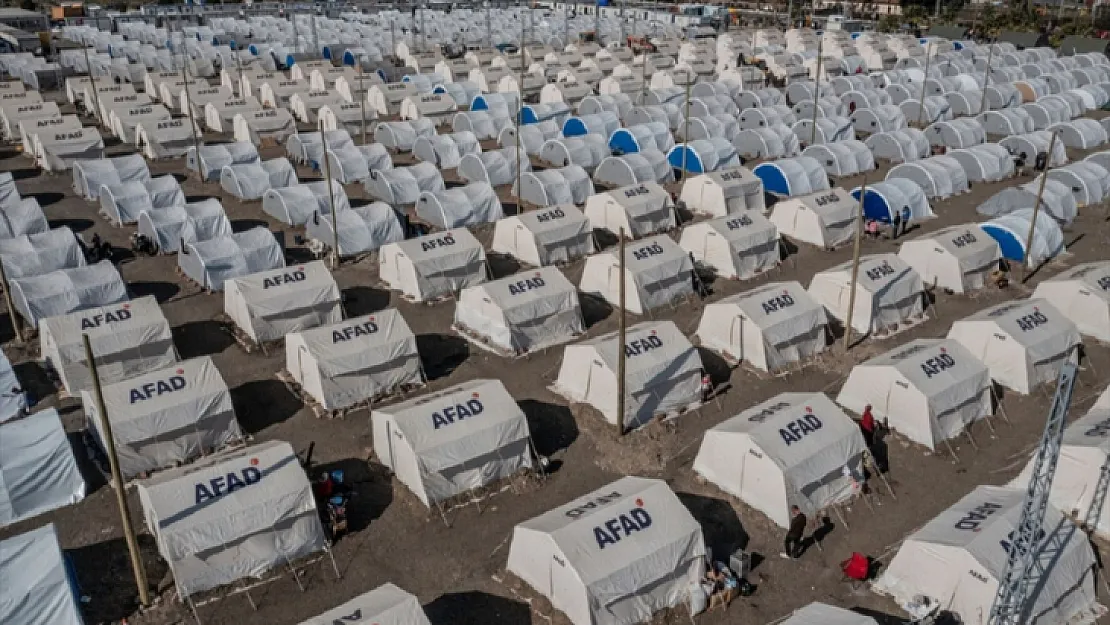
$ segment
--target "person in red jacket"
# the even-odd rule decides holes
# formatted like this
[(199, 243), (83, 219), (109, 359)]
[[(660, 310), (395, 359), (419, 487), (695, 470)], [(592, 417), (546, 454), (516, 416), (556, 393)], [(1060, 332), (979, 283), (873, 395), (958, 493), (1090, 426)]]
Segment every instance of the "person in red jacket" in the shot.
[(873, 447), (876, 428), (876, 424), (872, 412), (872, 406), (868, 403), (863, 411), (859, 425), (866, 445), (869, 450)]

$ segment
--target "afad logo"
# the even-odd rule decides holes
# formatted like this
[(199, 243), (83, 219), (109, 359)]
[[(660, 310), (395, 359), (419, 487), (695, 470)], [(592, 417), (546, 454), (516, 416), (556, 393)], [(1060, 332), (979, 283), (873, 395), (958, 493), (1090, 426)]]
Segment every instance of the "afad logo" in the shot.
[(635, 532), (644, 531), (652, 525), (652, 518), (644, 507), (644, 501), (638, 497), (634, 502), (636, 506), (627, 512), (610, 519), (601, 525), (593, 527), (593, 533), (599, 549), (603, 549), (608, 545), (617, 544), (624, 538), (631, 536)]
[(919, 366), (928, 379), (933, 377), (933, 376), (956, 366), (956, 362), (952, 356), (948, 354), (946, 348), (940, 347), (938, 356), (927, 358)]
[(648, 352), (663, 347), (663, 341), (657, 336), (657, 331), (653, 329), (647, 336), (629, 341), (625, 346), (625, 351), (626, 357), (634, 357)]
[(350, 340), (359, 337), (369, 336), (377, 333), (379, 329), (374, 316), (370, 316), (366, 322), (341, 328), (333, 329), (332, 334), (333, 344)]
[(821, 420), (814, 414), (811, 406), (805, 406), (805, 415), (788, 423), (785, 427), (780, 428), (779, 432), (782, 439), (787, 446), (800, 441), (809, 434), (815, 432), (823, 427)]
[(186, 380), (184, 376), (184, 370), (179, 368), (175, 370), (175, 375), (168, 378), (146, 383), (140, 386), (131, 388), (129, 392), (130, 403), (133, 404), (166, 394), (182, 390), (186, 387)]
[(269, 277), (263, 278), (263, 288), (268, 289), (286, 285), (287, 284), (303, 282), (306, 278), (303, 266), (291, 272), (287, 272)]
[(459, 421), (479, 415), (484, 411), (484, 407), (479, 398), (479, 393), (474, 392), (469, 400), (464, 403), (458, 403), (452, 406), (447, 406), (438, 411), (432, 413), (432, 421), (434, 430), (449, 426)]
[(195, 483), (195, 504), (199, 504), (225, 496), (261, 481), (263, 474), (258, 467), (259, 462), (258, 458), (251, 458), (248, 466), (236, 471), (230, 471), (223, 475), (214, 477), (205, 482)]
[(106, 323), (117, 323), (132, 319), (132, 315), (129, 303), (123, 303), (120, 308), (90, 316), (81, 318), (81, 329), (85, 330), (97, 328)]

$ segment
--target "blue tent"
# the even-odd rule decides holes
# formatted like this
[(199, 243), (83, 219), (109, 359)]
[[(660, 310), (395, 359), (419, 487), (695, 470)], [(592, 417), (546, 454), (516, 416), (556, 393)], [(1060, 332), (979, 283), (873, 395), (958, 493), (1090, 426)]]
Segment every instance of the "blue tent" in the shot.
[(637, 153), (641, 150), (638, 141), (632, 132), (626, 128), (622, 128), (617, 130), (610, 136), (608, 144), (611, 151), (615, 154), (626, 154)]
[(792, 196), (789, 181), (787, 174), (775, 162), (759, 164), (753, 171), (756, 176), (760, 178), (763, 183), (765, 191), (785, 196)]
[(521, 120), (522, 124), (534, 124), (549, 118), (549, 116), (542, 116), (536, 112), (536, 111), (532, 106), (528, 105), (523, 107), (521, 114)]
[[(863, 210), (865, 219), (888, 223), (892, 221), (894, 214), (901, 214), (901, 206), (894, 206), (889, 200), (880, 190), (872, 187), (867, 187), (863, 203)], [(861, 189), (856, 188), (851, 191), (851, 196), (858, 201)]]
[(490, 109), (489, 103), (485, 95), (477, 95), (471, 103), (470, 110), (473, 111), (484, 111)]
[[(690, 146), (686, 161), (685, 170), (691, 174), (700, 174), (705, 173), (705, 169), (704, 162), (694, 146)], [(681, 171), (683, 168), (683, 154), (686, 150), (686, 146), (682, 144), (677, 144), (667, 152), (667, 162), (675, 169)]]
[(988, 222), (980, 225), (983, 231), (985, 232), (998, 242), (1002, 256), (1006, 259), (1011, 261), (1022, 262), (1025, 260), (1025, 243), (1018, 235), (1008, 228), (994, 223)]
[(296, 60), (294, 54), (287, 54), (285, 60), (285, 69), (290, 69), (296, 64)]
[(589, 134), (589, 130), (580, 118), (576, 116), (571, 116), (563, 123), (562, 134), (566, 137), (581, 136)]
[(343, 65), (351, 66), (355, 66), (357, 62), (357, 59), (353, 51), (349, 50), (345, 50), (343, 53), (342, 62)]
[(248, 50), (252, 55), (257, 56), (259, 55), (259, 51), (256, 45), (255, 44), (251, 44), (248, 46)]

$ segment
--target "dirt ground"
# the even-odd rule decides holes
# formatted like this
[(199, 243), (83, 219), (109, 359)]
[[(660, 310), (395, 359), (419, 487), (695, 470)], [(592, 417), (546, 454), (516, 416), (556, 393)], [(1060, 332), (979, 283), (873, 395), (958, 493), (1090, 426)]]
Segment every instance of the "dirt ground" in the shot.
[[(67, 225), (87, 238), (96, 232), (120, 248), (118, 265), (134, 296), (156, 295), (172, 326), (181, 359), (211, 354), (231, 389), (239, 420), (256, 441), (287, 440), (299, 451), (315, 441), (315, 461), (345, 468), (357, 491), (350, 515), (352, 531), (333, 547), (340, 580), (326, 560), (302, 567), (303, 593), (288, 574), (252, 590), (257, 612), (240, 593), (202, 606), (199, 614), (206, 625), (293, 625), (388, 581), (418, 595), (434, 625), (519, 625), (566, 620), (505, 582), (504, 568), (513, 525), (621, 477), (615, 470), (666, 479), (702, 525), (709, 545), (720, 555), (741, 547), (757, 554), (752, 580), (758, 592), (699, 618), (701, 624), (769, 623), (810, 602), (823, 601), (881, 617), (900, 613), (892, 602), (843, 581), (838, 564), (856, 550), (888, 563), (900, 540), (979, 484), (1004, 484), (1018, 472), (1042, 431), (1051, 389), (1040, 389), (1025, 397), (1006, 392), (1001, 401), (1010, 419), (976, 424), (969, 437), (953, 442), (959, 460), (889, 438), (890, 480), (895, 497), (880, 489), (874, 510), (860, 502), (850, 507), (816, 546), (796, 562), (780, 559), (782, 531), (758, 514), (696, 479), (690, 467), (703, 431), (744, 409), (784, 391), (822, 391), (834, 396), (853, 365), (914, 338), (945, 336), (952, 322), (996, 302), (1028, 295), (1038, 282), (1076, 263), (1105, 258), (1110, 233), (1106, 206), (1087, 207), (1066, 234), (1069, 254), (1040, 269), (1024, 284), (964, 297), (938, 292), (928, 321), (890, 339), (864, 341), (846, 353), (840, 342), (816, 364), (788, 377), (767, 377), (728, 367), (717, 357), (703, 351), (704, 362), (718, 383), (730, 383), (719, 399), (672, 422), (619, 438), (590, 411), (573, 410), (548, 389), (561, 360), (561, 348), (508, 360), (473, 348), (450, 331), (454, 304), (414, 305), (379, 287), (374, 258), (343, 266), (334, 273), (345, 294), (347, 315), (364, 314), (392, 306), (400, 309), (417, 336), (432, 390), (476, 378), (500, 378), (526, 412), (539, 453), (552, 457), (554, 469), (542, 484), (497, 495), (483, 504), (452, 511), (447, 525), (403, 488), (366, 463), (372, 446), (368, 414), (360, 410), (341, 419), (317, 419), (274, 376), (283, 366), (284, 350), (247, 354), (214, 319), (223, 311), (222, 295), (202, 292), (175, 272), (176, 257), (134, 257), (126, 249), (134, 227), (114, 228), (97, 215), (97, 209), (72, 193), (70, 175), (42, 175), (26, 157), (9, 150), (0, 158), (0, 171), (12, 171), (22, 195), (38, 197), (53, 226)], [(140, 614), (113, 491), (88, 469), (89, 495), (82, 503), (0, 530), (0, 539), (53, 521), (64, 547), (72, 553), (83, 592), (87, 623), (171, 624), (193, 621), (174, 596), (170, 578), (143, 523), (134, 491), (130, 493), (132, 515), (139, 528), (150, 583), (158, 587), (159, 603)], [(796, 280), (807, 286), (814, 273), (851, 259), (851, 247), (829, 252), (803, 245), (774, 272), (748, 282), (716, 281), (708, 300), (693, 300), (655, 313), (692, 335), (706, 303), (773, 281)], [(291, 261), (308, 257), (294, 242), (297, 230), (282, 227), (262, 213), (260, 203), (241, 203), (223, 195), (218, 184), (185, 179), (183, 158), (152, 164), (152, 172), (177, 174), (191, 199), (219, 197), (237, 231), (262, 224), (283, 235)], [(4, 347), (22, 380), (48, 405), (58, 406), (76, 446), (84, 418), (78, 401), (55, 395), (37, 361), (37, 341), (15, 346), (10, 322), (0, 324)], [(970, 193), (933, 204), (938, 218), (916, 226), (910, 237), (953, 224), (981, 221), (974, 207), (997, 191), (1028, 178), (996, 184), (976, 184)], [(1090, 340), (1071, 415), (1081, 415), (1106, 385), (1110, 350)], [(617, 317), (607, 305), (585, 305), (590, 337), (617, 329)], [(863, 253), (897, 252), (897, 242), (864, 240)], [(491, 259), (495, 278), (517, 271), (515, 262)], [(658, 617), (657, 622), (687, 622), (682, 611)], [(581, 262), (564, 269), (576, 284), (583, 270)], [(360, 185), (347, 185), (353, 200), (366, 197)], [(128, 146), (112, 145), (109, 154), (127, 153)], [(491, 231), (484, 227), (478, 237), (488, 245)], [(266, 159), (284, 152), (274, 147), (263, 152)], [(858, 178), (838, 182), (849, 189), (860, 183)], [(302, 179), (320, 177), (301, 168)]]

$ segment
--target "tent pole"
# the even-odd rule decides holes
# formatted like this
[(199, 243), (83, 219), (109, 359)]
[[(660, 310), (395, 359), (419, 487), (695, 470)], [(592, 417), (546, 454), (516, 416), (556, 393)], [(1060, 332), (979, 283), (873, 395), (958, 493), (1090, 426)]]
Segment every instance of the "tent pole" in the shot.
[[(340, 262), (339, 237), (334, 192), (330, 168), (330, 161), (328, 157), (328, 150), (327, 141), (322, 118), (318, 120), (321, 139), (322, 141), (325, 175), (328, 191), (329, 203), (332, 223), (333, 233), (332, 269), (338, 269)], [(363, 131), (365, 134), (365, 127)]]
[[(366, 96), (364, 84), (364, 76), (361, 59), (358, 59), (359, 96), (360, 100), (361, 130), (362, 144), (367, 146), (366, 119), (366, 114), (365, 110)], [(338, 118), (337, 120), (337, 130), (338, 128)]]
[(1, 261), (0, 264), (0, 283), (3, 287), (5, 296), (5, 302), (7, 310), (13, 329), (15, 337), (15, 341), (17, 345), (22, 345), (23, 341), (21, 323), (15, 312), (12, 297), (11, 287), (6, 275), (6, 271)]
[(992, 398), (999, 409), (1003, 418), (1008, 424), (1012, 426), (1012, 423), (1004, 406), (1002, 403), (1001, 399), (995, 391), (993, 380), (990, 384), (989, 390)]
[(989, 46), (987, 65), (985, 70), (984, 83), (982, 88), (982, 92), (980, 106), (978, 113), (981, 114), (985, 112), (986, 102), (986, 90), (989, 84), (990, 79), (991, 65), (995, 44), (992, 42)]
[(342, 579), (342, 576), (340, 572), (332, 550), (329, 547), (326, 551), (333, 566), (334, 571), (337, 579)]
[(516, 117), (515, 140), (516, 196), (516, 205), (517, 214), (521, 214), (523, 210), (521, 197), (522, 193), (521, 138), (520, 134), (523, 114), (524, 98), (525, 52), (525, 26), (522, 18), (521, 27), (521, 34), (519, 56), (521, 64), (518, 87), (519, 91), (519, 103)]
[(1047, 179), (1047, 174), (1051, 166), (1052, 157), (1057, 138), (1058, 131), (1053, 130), (1051, 134), (1044, 170), (1041, 174), (1041, 179), (1038, 190), (1036, 202), (1033, 208), (1033, 214), (1022, 257), (1021, 282), (1024, 283), (1028, 277), (1027, 271), (1030, 249), (1033, 243), (1037, 219), (1039, 216), (1040, 208)]
[(857, 214), (854, 220), (856, 229), (854, 241), (849, 303), (844, 331), (844, 348), (846, 353), (850, 348), (851, 340), (853, 311), (856, 295), (860, 256), (861, 241), (863, 225), (863, 207), (867, 186), (867, 178), (866, 173), (861, 183)]
[(626, 307), (625, 246), (625, 231), (623, 227), (619, 229), (619, 285), (618, 372), (617, 423), (618, 436), (623, 436), (625, 431), (626, 366), (626, 353), (625, 349), (627, 318)]
[(868, 450), (864, 450), (864, 463), (869, 472), (872, 472), (880, 478), (884, 483), (891, 497), (896, 500), (897, 498), (892, 487), (884, 474), (880, 471), (875, 462), (872, 453)]
[(823, 36), (818, 43), (817, 59), (816, 74), (814, 78), (815, 85), (814, 89), (813, 110), (811, 124), (811, 135), (809, 145), (814, 145), (816, 140), (816, 135), (817, 129), (816, 124), (820, 87), (820, 79), (823, 62)]
[[(689, 74), (693, 72), (687, 72), (685, 90), (685, 113), (683, 143), (682, 172), (682, 180), (684, 185), (687, 178), (688, 158), (689, 136), (690, 108), (691, 105), (690, 96), (692, 81)], [(643, 55), (643, 61), (646, 65), (648, 61), (648, 55), (646, 50)], [(703, 162), (701, 169), (705, 168)]]
[(931, 41), (926, 47), (926, 63), (924, 73), (924, 77), (921, 90), (921, 94), (919, 102), (919, 109), (916, 123), (916, 127), (920, 129), (922, 122), (922, 116), (925, 108), (924, 101), (928, 77), (928, 72), (931, 59), (929, 52), (931, 45)]
[[(187, 57), (183, 60), (182, 67), (182, 72), (183, 86), (189, 122), (192, 126), (191, 130), (193, 137), (194, 147), (198, 160), (198, 164), (201, 153), (200, 148), (199, 126), (196, 123), (194, 110), (191, 103), (191, 98), (189, 90), (189, 80), (187, 72)], [(198, 166), (198, 174), (200, 174), (201, 182), (204, 182), (200, 166)]]
[[(97, 87), (96, 79), (93, 75), (88, 53), (88, 47), (84, 46), (84, 55), (87, 69), (90, 80), (90, 84), (92, 91), (95, 110), (94, 111), (94, 117), (97, 121), (97, 128), (99, 129), (102, 125), (101, 112)], [(88, 106), (87, 101), (84, 106)]]
[(146, 608), (151, 603), (146, 573), (137, 542), (126, 495), (126, 485), (121, 474), (110, 421), (107, 414), (100, 380), (89, 337), (85, 332), (83, 339), (86, 361), (93, 381), (96, 405), (109, 462), (122, 524), (141, 605)]

